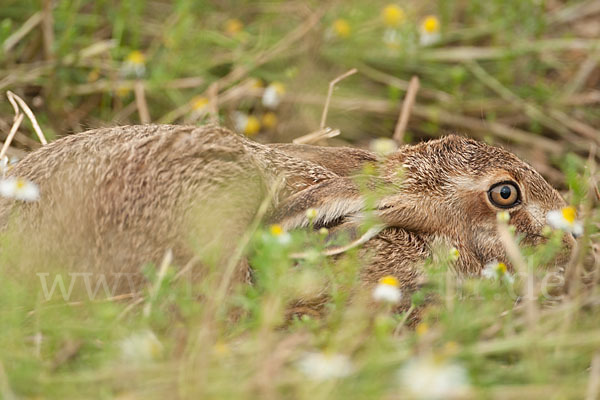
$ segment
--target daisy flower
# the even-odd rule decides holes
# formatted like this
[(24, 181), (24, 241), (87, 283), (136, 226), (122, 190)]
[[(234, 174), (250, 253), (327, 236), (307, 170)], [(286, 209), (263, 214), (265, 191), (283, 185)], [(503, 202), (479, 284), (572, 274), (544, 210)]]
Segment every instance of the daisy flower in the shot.
[(39, 200), (39, 187), (34, 183), (25, 179), (21, 178), (10, 177), (5, 179), (0, 180), (0, 195), (4, 197), (30, 202)]
[(224, 29), (225, 33), (229, 36), (235, 36), (241, 32), (243, 30), (244, 26), (242, 22), (238, 19), (236, 18), (232, 18), (234, 19), (229, 19), (225, 22)]
[(481, 274), (484, 278), (493, 280), (498, 279), (503, 279), (507, 282), (512, 284), (514, 281), (514, 277), (510, 273), (505, 263), (494, 260), (484, 266), (484, 268), (481, 272)]
[(298, 369), (311, 380), (320, 381), (343, 378), (351, 374), (354, 369), (350, 360), (346, 355), (333, 353), (334, 354), (330, 354), (319, 352), (310, 352), (305, 354), (304, 354), (297, 364)]
[(430, 355), (412, 359), (402, 368), (399, 375), (402, 386), (415, 398), (420, 399), (446, 399), (464, 397), (469, 391), (469, 387), (468, 375), (465, 369), (458, 364), (449, 362), (442, 357), (436, 357)]
[(270, 111), (263, 114), (261, 120), (261, 125), (265, 127), (267, 129), (272, 129), (276, 127), (278, 120), (276, 114)]
[(138, 50), (130, 52), (123, 65), (121, 70), (121, 74), (128, 77), (141, 78), (145, 75), (146, 69), (145, 62), (146, 60), (144, 54)]
[(395, 277), (391, 276), (386, 276), (381, 278), (372, 293), (373, 299), (379, 302), (384, 302), (393, 304), (397, 304), (401, 300), (402, 294), (399, 288), (399, 282)]
[(148, 329), (131, 335), (121, 341), (120, 346), (122, 359), (126, 361), (141, 363), (158, 359), (161, 355), (163, 351), (163, 346), (154, 333)]
[(290, 243), (291, 241), (291, 235), (282, 228), (280, 224), (274, 224), (269, 227), (269, 232), (271, 236), (275, 237), (280, 244), (285, 245)]
[(192, 99), (190, 103), (193, 117), (198, 118), (202, 117), (203, 116), (207, 113), (209, 101), (208, 98), (201, 96), (197, 96)]
[(384, 25), (391, 28), (395, 28), (399, 26), (404, 22), (405, 18), (405, 13), (402, 8), (395, 4), (388, 4), (382, 11), (382, 17)]
[(458, 260), (460, 256), (460, 252), (459, 251), (456, 247), (452, 247), (449, 252), (449, 257), (451, 261), (456, 261)]
[(420, 44), (424, 46), (428, 46), (438, 42), (441, 36), (440, 33), (440, 21), (436, 16), (430, 15), (425, 18), (422, 22), (420, 28)]
[(370, 141), (369, 146), (370, 150), (379, 155), (384, 156), (394, 153), (398, 149), (398, 145), (393, 139), (385, 138), (378, 138)]
[(563, 208), (560, 210), (555, 210), (548, 212), (547, 217), (547, 222), (551, 227), (555, 229), (559, 229), (572, 234), (576, 237), (583, 235), (583, 226), (581, 222), (576, 220), (577, 215), (574, 207), (569, 206)]
[(233, 118), (235, 129), (239, 132), (243, 133), (248, 136), (253, 136), (257, 134), (260, 130), (261, 125), (259, 120), (254, 116), (243, 113), (238, 111), (234, 113)]
[(351, 32), (351, 27), (348, 21), (344, 19), (338, 19), (333, 22), (332, 29), (332, 31), (337, 37), (342, 38), (347, 38), (350, 36)]
[(285, 88), (283, 84), (279, 82), (274, 82), (267, 86), (263, 93), (262, 104), (266, 107), (272, 109), (276, 108), (281, 102), (282, 98), (285, 93)]

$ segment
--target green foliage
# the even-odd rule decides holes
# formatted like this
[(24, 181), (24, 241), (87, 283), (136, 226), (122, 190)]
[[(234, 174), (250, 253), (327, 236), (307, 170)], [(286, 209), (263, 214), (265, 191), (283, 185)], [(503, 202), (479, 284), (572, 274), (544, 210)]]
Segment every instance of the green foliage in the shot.
[[(591, 245), (597, 238), (598, 215), (590, 199), (589, 131), (600, 125), (598, 102), (586, 100), (597, 91), (597, 76), (581, 67), (598, 47), (597, 37), (585, 36), (594, 29), (594, 15), (566, 20), (585, 9), (579, 1), (552, 2), (520, 0), (398, 2), (406, 16), (401, 25), (390, 29), (382, 21), (383, 1), (314, 2), (86, 0), (52, 1), (52, 41), (46, 50), (41, 23), (5, 50), (4, 46), (46, 1), (3, 0), (0, 10), (0, 93), (10, 89), (21, 96), (31, 107), (49, 139), (98, 125), (140, 123), (140, 111), (132, 87), (140, 80), (152, 122), (201, 123), (207, 120), (207, 110), (193, 107), (198, 97), (208, 97), (215, 82), (219, 103), (217, 119), (230, 127), (236, 110), (262, 118), (267, 109), (261, 104), (262, 88), (246, 89), (257, 78), (265, 85), (281, 81), (287, 90), (282, 103), (273, 110), (279, 122), (272, 128), (261, 127), (258, 140), (283, 142), (317, 129), (329, 81), (353, 66), (360, 72), (338, 84), (326, 125), (341, 129), (343, 142), (362, 146), (375, 137), (391, 136), (409, 78), (419, 75), (421, 87), (405, 139), (409, 142), (450, 132), (464, 132), (492, 143), (510, 143), (522, 155), (544, 165), (554, 184), (568, 191), (568, 202), (588, 210), (578, 260), (592, 257)], [(597, 271), (582, 271), (588, 286), (577, 280), (570, 294), (559, 299), (540, 290), (548, 275), (547, 265), (559, 249), (563, 234), (551, 231), (542, 246), (521, 249), (537, 291), (532, 301), (526, 299), (527, 277), (515, 273), (515, 283), (471, 277), (455, 278), (447, 249), (439, 249), (426, 266), (427, 283), (410, 295), (410, 308), (394, 312), (390, 306), (372, 303), (372, 288), (361, 285), (360, 268), (364, 263), (355, 248), (334, 260), (321, 254), (326, 247), (326, 234), (279, 231), (265, 226), (253, 234), (247, 255), (253, 265), (252, 284), (224, 281), (220, 268), (203, 268), (200, 279), (178, 274), (185, 266), (171, 266), (161, 275), (160, 266), (148, 265), (143, 270), (147, 285), (138, 292), (106, 295), (101, 288), (92, 300), (79, 276), (71, 296), (64, 297), (59, 287), (47, 299), (38, 275), (18, 262), (27, 245), (2, 237), (0, 259), (0, 398), (323, 398), (405, 398), (411, 395), (398, 371), (432, 355), (439, 363), (459, 366), (467, 374), (472, 398), (584, 398), (589, 383), (600, 379), (589, 372), (600, 343)], [(298, 365), (312, 352), (345, 356), (352, 367), (347, 375), (315, 382)], [(440, 40), (430, 46), (420, 46), (421, 24), (427, 14), (440, 17)], [(10, 103), (0, 100), (0, 129), (4, 132), (14, 115)], [(139, 50), (144, 72), (136, 76), (127, 65)], [(67, 288), (73, 276), (59, 268), (49, 271), (47, 283), (62, 275)], [(18, 137), (12, 147), (25, 150), (35, 147), (30, 138)], [(366, 190), (376, 169), (366, 169), (359, 185)], [(511, 134), (512, 127), (530, 133), (526, 142)], [(537, 149), (541, 139), (551, 140), (558, 149)], [(473, 72), (473, 61), (498, 83)], [(317, 297), (322, 306), (317, 316), (309, 305)], [(33, 132), (27, 121), (20, 132)], [(366, 200), (374, 205), (378, 191)], [(347, 32), (335, 23), (345, 21)], [(416, 314), (422, 323), (413, 327)]]

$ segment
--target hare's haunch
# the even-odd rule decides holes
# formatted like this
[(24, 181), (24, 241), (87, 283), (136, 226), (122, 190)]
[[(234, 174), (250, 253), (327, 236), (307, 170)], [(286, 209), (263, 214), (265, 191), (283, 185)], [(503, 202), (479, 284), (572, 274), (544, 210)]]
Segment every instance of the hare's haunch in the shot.
[[(183, 265), (195, 254), (219, 254), (211, 262), (222, 263), (253, 219), (265, 198), (272, 199), (266, 219), (289, 229), (309, 226), (306, 211), (310, 208), (317, 210), (312, 226), (329, 228), (333, 235), (342, 232), (353, 233), (367, 206), (357, 181), (362, 179), (366, 186), (382, 193), (370, 210), (380, 218), (384, 228), (362, 246), (361, 252), (370, 254), (362, 272), (365, 283), (371, 283), (386, 275), (395, 275), (407, 289), (414, 286), (422, 264), (437, 242), (459, 249), (458, 272), (478, 275), (485, 264), (493, 260), (507, 261), (497, 230), (496, 213), (502, 210), (510, 212), (510, 222), (526, 243), (535, 244), (544, 240), (541, 234), (548, 211), (566, 206), (564, 200), (535, 170), (509, 152), (474, 140), (453, 136), (401, 148), (383, 160), (365, 150), (285, 144), (262, 145), (217, 126), (171, 126), (149, 125), (118, 127), (94, 130), (60, 139), (28, 155), (10, 171), (10, 175), (31, 180), (39, 186), (41, 197), (37, 203), (21, 203), (7, 199), (0, 200), (0, 216), (8, 233), (22, 235), (31, 248), (27, 252), (35, 264), (57, 262), (71, 267), (91, 271), (135, 272), (146, 262), (159, 263), (166, 251), (172, 249), (177, 265)], [(376, 175), (360, 176), (366, 164), (373, 164)], [(283, 182), (273, 196), (268, 192), (281, 178)], [(573, 239), (566, 237), (565, 244), (569, 248)]]

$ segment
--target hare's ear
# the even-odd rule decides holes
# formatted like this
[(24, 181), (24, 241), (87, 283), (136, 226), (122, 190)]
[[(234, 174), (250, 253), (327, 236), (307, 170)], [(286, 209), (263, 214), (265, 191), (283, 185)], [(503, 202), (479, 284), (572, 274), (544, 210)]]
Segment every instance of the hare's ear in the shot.
[(327, 147), (298, 144), (270, 144), (269, 147), (276, 149), (290, 156), (315, 163), (335, 173), (340, 176), (349, 176), (360, 171), (366, 163), (377, 163), (377, 157), (371, 152), (364, 150), (346, 147)]
[[(314, 227), (329, 227), (337, 224), (345, 218), (357, 214), (364, 209), (364, 202), (357, 187), (350, 178), (341, 177), (330, 179), (307, 188), (293, 195), (280, 204), (269, 219), (271, 222), (278, 223), (287, 230), (291, 229), (305, 227), (312, 223)], [(314, 209), (316, 215), (312, 215), (310, 219), (306, 212), (310, 209)]]

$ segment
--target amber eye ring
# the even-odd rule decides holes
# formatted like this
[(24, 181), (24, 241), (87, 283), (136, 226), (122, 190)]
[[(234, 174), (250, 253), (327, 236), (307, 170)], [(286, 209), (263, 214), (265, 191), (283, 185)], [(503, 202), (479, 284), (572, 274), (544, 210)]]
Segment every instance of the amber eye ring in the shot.
[(504, 181), (494, 184), (488, 191), (488, 197), (491, 203), (495, 206), (499, 208), (506, 209), (511, 208), (521, 203), (521, 193), (519, 187), (515, 182), (509, 181)]

